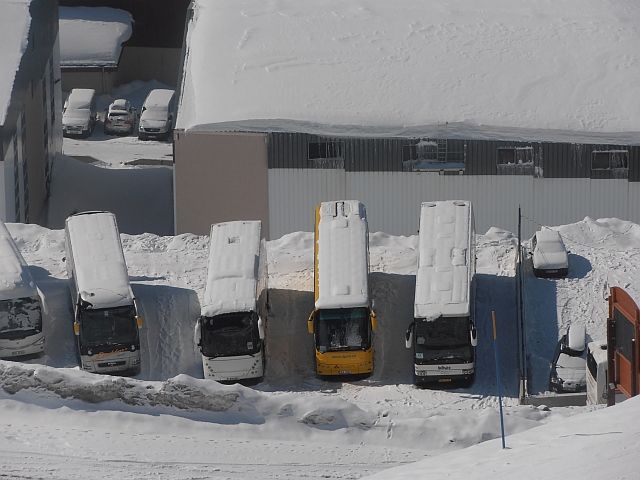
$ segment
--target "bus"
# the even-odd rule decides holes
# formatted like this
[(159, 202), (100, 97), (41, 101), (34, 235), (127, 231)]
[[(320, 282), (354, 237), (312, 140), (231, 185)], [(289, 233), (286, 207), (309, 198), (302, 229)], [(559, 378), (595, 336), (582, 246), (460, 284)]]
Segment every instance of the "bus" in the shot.
[(143, 324), (138, 312), (137, 303), (132, 291), (115, 216), (111, 212), (92, 211), (75, 214), (67, 218), (65, 224), (66, 263), (73, 309), (73, 327), (81, 369), (96, 373), (121, 373), (134, 374), (140, 371), (141, 363), (139, 330)]
[(33, 280), (26, 263), (18, 249), (5, 224), (0, 220), (0, 358), (11, 358), (41, 354), (44, 350), (45, 340), (43, 329), (41, 295)]
[(207, 270), (207, 281), (201, 313), (195, 329), (195, 341), (202, 355), (204, 377), (223, 382), (250, 380), (260, 380), (265, 374), (265, 338), (268, 309), (267, 262), (265, 243), (261, 236), (261, 221), (233, 221), (216, 224), (211, 227), (209, 256)]
[(316, 207), (315, 215), (314, 266), (314, 308), (308, 319), (308, 332), (314, 335), (316, 375), (321, 376), (350, 375), (364, 375), (372, 373), (374, 366), (373, 337), (377, 322), (370, 295), (368, 282), (369, 264), (368, 229), (365, 208), (361, 202), (352, 200), (323, 202)]
[(432, 383), (458, 382), (472, 384), (475, 373), (475, 348), (477, 344), (477, 335), (474, 321), (475, 259), (475, 237), (472, 204), (468, 201), (438, 201), (421, 203), (419, 229), (419, 246), (414, 305), (414, 319), (406, 331), (405, 340), (406, 347), (413, 350), (414, 384), (421, 385)]

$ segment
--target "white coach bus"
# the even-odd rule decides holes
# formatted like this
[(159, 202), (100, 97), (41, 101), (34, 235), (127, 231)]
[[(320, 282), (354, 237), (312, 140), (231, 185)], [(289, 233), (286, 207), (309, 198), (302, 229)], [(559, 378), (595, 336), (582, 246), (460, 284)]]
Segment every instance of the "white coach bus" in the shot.
[(225, 382), (260, 379), (264, 376), (265, 362), (265, 338), (268, 300), (267, 291), (267, 263), (265, 242), (261, 237), (261, 221), (234, 221), (212, 225), (210, 237), (210, 249), (207, 270), (207, 282), (200, 317), (196, 325), (194, 339), (202, 354), (204, 377)]
[(33, 280), (26, 263), (4, 223), (0, 221), (0, 358), (12, 358), (43, 353), (45, 340), (43, 329), (41, 296)]
[(414, 306), (414, 319), (406, 333), (406, 348), (413, 349), (414, 365), (414, 381), (417, 385), (457, 381), (471, 384), (475, 373), (475, 349), (477, 337), (474, 319), (475, 263), (475, 237), (472, 204), (468, 201), (424, 202), (421, 206), (419, 237), (419, 253)]
[(82, 369), (96, 373), (121, 373), (134, 374), (139, 371), (141, 363), (139, 329), (142, 323), (131, 287), (115, 216), (108, 212), (84, 212), (68, 217), (65, 224), (66, 262), (74, 315), (73, 327)]

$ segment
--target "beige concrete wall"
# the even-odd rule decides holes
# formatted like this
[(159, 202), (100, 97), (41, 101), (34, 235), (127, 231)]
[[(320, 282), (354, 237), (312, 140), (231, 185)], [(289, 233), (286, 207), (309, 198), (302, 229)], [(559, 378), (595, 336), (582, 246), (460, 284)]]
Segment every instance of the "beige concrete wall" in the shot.
[(127, 46), (123, 50), (120, 60), (116, 79), (114, 85), (118, 85), (127, 83), (137, 80), (147, 81), (152, 80), (157, 80), (169, 86), (174, 88), (177, 84), (180, 67), (181, 49), (173, 48), (131, 47)]
[(110, 92), (113, 88), (117, 73), (115, 71), (107, 70), (103, 71), (99, 70), (75, 71), (77, 70), (62, 70), (61, 76), (62, 82), (62, 91), (69, 92), (74, 88), (90, 88), (95, 89), (98, 94)]
[(208, 234), (211, 224), (224, 221), (241, 220), (262, 220), (264, 235), (269, 239), (269, 220), (267, 154), (267, 138), (265, 134), (245, 133), (194, 132), (176, 131), (174, 135), (175, 168), (174, 173), (175, 229), (177, 233), (189, 232), (199, 234)]

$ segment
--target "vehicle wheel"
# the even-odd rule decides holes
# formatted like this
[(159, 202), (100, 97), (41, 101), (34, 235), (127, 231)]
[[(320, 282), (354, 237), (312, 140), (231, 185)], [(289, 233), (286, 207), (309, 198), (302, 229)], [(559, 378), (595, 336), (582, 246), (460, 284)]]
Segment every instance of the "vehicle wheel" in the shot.
[(146, 136), (142, 134), (138, 134), (138, 139), (141, 140), (147, 140), (147, 137)]

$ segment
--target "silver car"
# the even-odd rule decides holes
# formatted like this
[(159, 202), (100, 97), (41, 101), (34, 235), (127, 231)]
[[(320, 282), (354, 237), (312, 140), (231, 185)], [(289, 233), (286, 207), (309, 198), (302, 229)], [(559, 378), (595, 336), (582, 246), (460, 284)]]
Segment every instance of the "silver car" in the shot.
[(559, 232), (548, 228), (544, 228), (535, 233), (531, 241), (533, 271), (535, 276), (540, 277), (567, 277), (569, 265), (567, 251)]
[(135, 127), (137, 112), (131, 105), (129, 101), (125, 99), (115, 99), (109, 106), (105, 115), (104, 126), (104, 134), (128, 134), (132, 133)]

